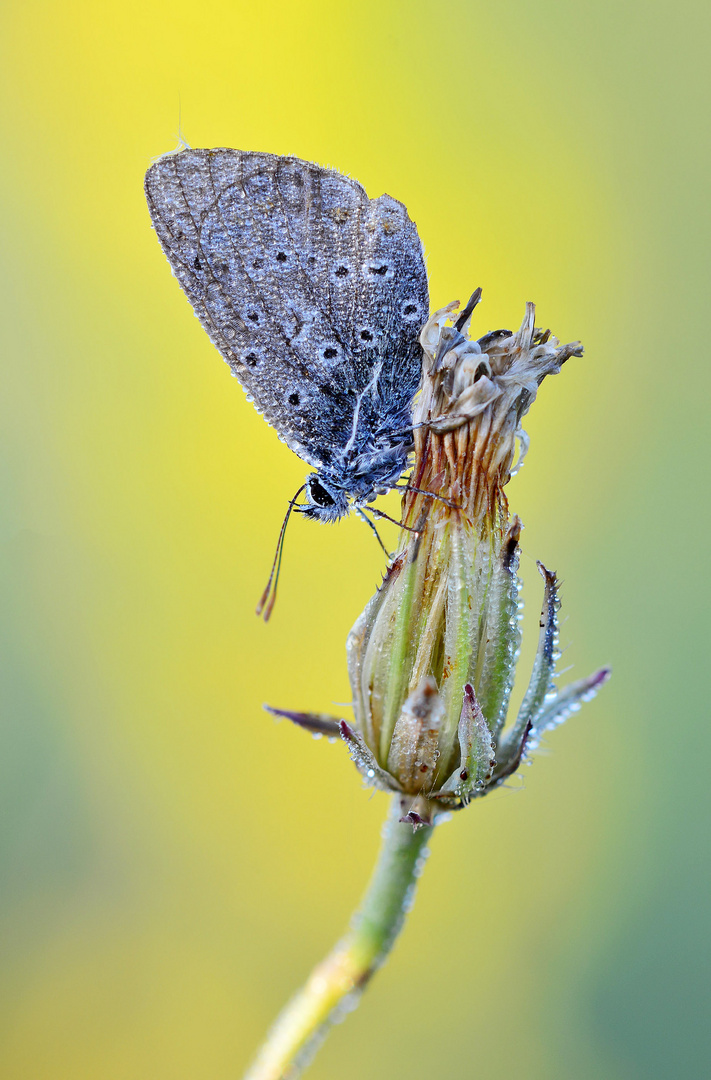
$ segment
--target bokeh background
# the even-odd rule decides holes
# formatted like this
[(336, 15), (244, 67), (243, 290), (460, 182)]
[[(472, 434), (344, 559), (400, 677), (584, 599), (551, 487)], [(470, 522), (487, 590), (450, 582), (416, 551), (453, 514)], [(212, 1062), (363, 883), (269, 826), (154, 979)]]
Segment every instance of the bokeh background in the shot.
[(385, 190), (406, 203), (426, 246), (434, 305), (484, 289), (477, 327), (517, 326), (528, 298), (561, 339), (583, 338), (587, 355), (546, 383), (528, 421), (533, 447), (509, 497), (524, 520), (529, 631), (536, 636), (539, 557), (565, 579), (563, 643), (574, 678), (610, 662), (616, 673), (599, 698), (552, 737), (523, 777), (441, 828), (406, 933), (356, 1013), (333, 1034), (311, 1070), (312, 1080), (444, 1076), (562, 1080), (639, 1080), (707, 1076), (709, 1051), (708, 656), (705, 474), (708, 449), (709, 9), (702, 3), (517, 0), (465, 2), (218, 0), (5, 3), (0, 34), (2, 394), (2, 933), (0, 1071), (7, 1080), (177, 1080), (238, 1077), (277, 1010), (342, 930), (361, 892), (377, 849), (385, 799), (365, 792), (343, 749), (271, 721), (260, 704), (335, 712), (348, 697), (344, 636), (376, 585), (382, 568), (378, 548), (357, 520), (326, 528), (296, 519), (289, 530), (278, 609), (266, 628), (254, 616), (284, 509), (306, 470), (252, 409), (192, 315), (151, 233), (141, 185), (150, 159), (187, 142), (295, 154), (354, 174), (374, 197)]

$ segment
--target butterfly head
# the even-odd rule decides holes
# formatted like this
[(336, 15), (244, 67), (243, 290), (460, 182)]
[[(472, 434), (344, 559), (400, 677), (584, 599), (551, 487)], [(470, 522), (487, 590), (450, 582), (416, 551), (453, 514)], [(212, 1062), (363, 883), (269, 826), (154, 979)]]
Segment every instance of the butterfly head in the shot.
[(306, 480), (304, 493), (306, 504), (298, 508), (300, 512), (313, 519), (323, 522), (333, 522), (347, 515), (349, 511), (349, 500), (346, 492), (342, 489), (325, 480), (319, 473), (312, 473)]

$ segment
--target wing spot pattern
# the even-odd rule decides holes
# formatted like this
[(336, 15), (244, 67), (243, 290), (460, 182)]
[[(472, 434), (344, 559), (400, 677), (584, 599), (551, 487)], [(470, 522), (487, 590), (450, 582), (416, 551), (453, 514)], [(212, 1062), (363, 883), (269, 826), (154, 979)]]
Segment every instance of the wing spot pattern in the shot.
[(402, 305), (401, 309), (402, 317), (405, 322), (411, 323), (419, 321), (424, 321), (425, 316), (422, 313), (420, 304), (414, 300), (407, 300)]

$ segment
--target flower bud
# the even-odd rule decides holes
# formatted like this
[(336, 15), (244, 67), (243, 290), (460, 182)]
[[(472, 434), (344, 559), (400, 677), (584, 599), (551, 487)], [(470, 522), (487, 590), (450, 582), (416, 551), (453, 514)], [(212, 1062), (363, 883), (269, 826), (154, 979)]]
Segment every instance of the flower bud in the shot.
[(414, 412), (415, 463), (404, 502), (402, 541), (381, 585), (350, 633), (347, 648), (356, 726), (340, 723), (340, 732), (368, 783), (401, 793), (403, 818), (415, 826), (431, 823), (440, 812), (461, 808), (498, 785), (515, 770), (544, 733), (595, 693), (609, 675), (607, 668), (558, 692), (554, 685), (557, 645), (558, 586), (555, 575), (538, 564), (545, 583), (539, 645), (530, 682), (517, 717), (507, 726), (508, 707), (520, 645), (518, 560), (521, 522), (510, 515), (504, 489), (515, 469), (517, 444), (522, 458), (528, 441), (520, 425), (546, 375), (557, 373), (569, 357), (583, 354), (579, 342), (562, 346), (553, 336), (534, 327), (535, 306), (529, 303), (519, 332), (497, 331), (474, 341), (467, 336), (468, 323), (481, 294), (479, 289), (460, 316), (456, 302), (435, 313), (422, 330), (423, 377)]

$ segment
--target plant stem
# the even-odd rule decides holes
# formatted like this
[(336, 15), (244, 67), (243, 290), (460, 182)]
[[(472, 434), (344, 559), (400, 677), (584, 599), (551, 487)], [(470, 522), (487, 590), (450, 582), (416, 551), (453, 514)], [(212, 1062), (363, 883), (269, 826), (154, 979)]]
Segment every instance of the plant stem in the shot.
[(401, 823), (400, 796), (395, 796), (384, 828), (382, 845), (377, 864), (360, 908), (348, 933), (314, 970), (304, 986), (282, 1011), (244, 1080), (294, 1080), (310, 1061), (333, 1023), (355, 1007), (366, 984), (387, 956), (401, 928), (414, 896), (416, 881), (427, 854), (426, 846), (433, 828), (425, 826), (413, 831), (411, 824)]

